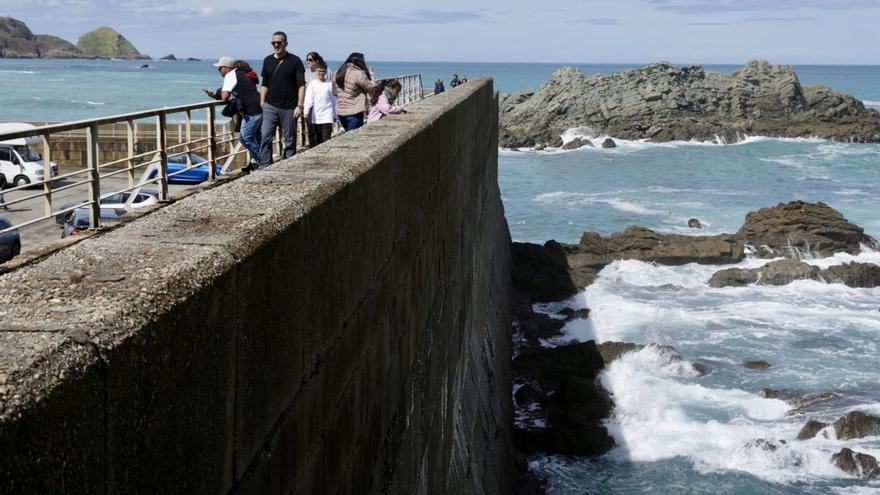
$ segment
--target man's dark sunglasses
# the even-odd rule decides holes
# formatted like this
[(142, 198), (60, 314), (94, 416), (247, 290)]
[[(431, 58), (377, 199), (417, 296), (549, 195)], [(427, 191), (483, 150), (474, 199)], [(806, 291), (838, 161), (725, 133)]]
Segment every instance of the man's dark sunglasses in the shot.
[(307, 62), (311, 62), (316, 61), (312, 58), (307, 58), (307, 60), (306, 58)]
[(283, 45), (284, 42), (282, 41), (270, 41), (270, 44), (273, 46), (279, 46)]

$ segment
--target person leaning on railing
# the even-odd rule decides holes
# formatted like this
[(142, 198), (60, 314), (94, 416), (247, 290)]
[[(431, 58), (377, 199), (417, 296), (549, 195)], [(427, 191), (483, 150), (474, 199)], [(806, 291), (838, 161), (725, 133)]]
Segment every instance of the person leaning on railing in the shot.
[(362, 53), (355, 52), (351, 54), (342, 66), (338, 69), (335, 79), (334, 93), (337, 99), (337, 114), (340, 122), (346, 131), (351, 131), (362, 126), (364, 122), (364, 115), (367, 110), (366, 105), (366, 96), (376, 87), (375, 76), (373, 69), (368, 69)]
[[(260, 129), (262, 118), (262, 110), (259, 103), (259, 94), (254, 83), (243, 70), (235, 68), (236, 62), (232, 57), (221, 57), (215, 65), (224, 79), (222, 88), (217, 92), (206, 90), (207, 96), (229, 102), (229, 112), (241, 115), (240, 139), (243, 145), (250, 151), (253, 161), (260, 156)], [(254, 165), (250, 164), (245, 168), (246, 172), (252, 169)]]
[[(370, 97), (370, 108), (368, 122), (374, 122), (379, 120), (385, 116), (391, 114), (396, 114), (407, 113), (404, 109), (398, 106), (392, 106), (391, 101), (396, 99), (399, 95), (402, 88), (401, 84), (396, 80), (389, 83), (385, 81), (380, 82), (372, 91)], [(391, 94), (391, 99), (385, 92), (386, 85), (388, 86)]]

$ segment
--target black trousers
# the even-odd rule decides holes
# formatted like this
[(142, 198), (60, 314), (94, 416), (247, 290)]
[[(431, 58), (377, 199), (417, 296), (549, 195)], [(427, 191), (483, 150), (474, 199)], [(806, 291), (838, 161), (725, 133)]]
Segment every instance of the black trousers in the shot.
[(314, 129), (314, 140), (312, 146), (315, 146), (329, 140), (331, 138), (333, 127), (333, 123), (327, 123), (325, 124), (310, 124), (310, 130)]

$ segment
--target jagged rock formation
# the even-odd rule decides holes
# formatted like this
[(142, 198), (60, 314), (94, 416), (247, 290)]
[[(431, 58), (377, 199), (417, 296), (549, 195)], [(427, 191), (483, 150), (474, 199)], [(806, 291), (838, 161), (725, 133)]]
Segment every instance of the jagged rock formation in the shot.
[(47, 35), (34, 35), (24, 22), (10, 17), (0, 17), (0, 58), (80, 58), (84, 57), (77, 47), (62, 39)]
[(786, 65), (773, 65), (763, 61), (753, 61), (731, 74), (705, 72), (701, 66), (677, 67), (667, 63), (653, 64), (640, 69), (589, 79), (576, 68), (567, 67), (557, 70), (537, 93), (530, 91), (504, 95), (500, 102), (500, 144), (504, 147), (525, 147), (540, 143), (561, 144), (559, 137), (565, 130), (577, 127), (587, 128), (595, 135), (606, 134), (625, 139), (650, 139), (654, 141), (689, 140), (714, 141), (718, 136), (728, 142), (736, 142), (746, 135), (760, 135), (784, 137), (818, 137), (843, 141), (880, 142), (880, 113), (872, 109), (866, 109), (861, 101), (824, 86), (802, 87), (793, 68)]
[(877, 241), (865, 234), (862, 228), (850, 222), (838, 211), (821, 202), (815, 203), (807, 203), (800, 200), (748, 213), (744, 224), (735, 235), (736, 238), (758, 248), (757, 255), (768, 258), (780, 256), (796, 257), (800, 254), (809, 254), (820, 257), (829, 256), (836, 252), (855, 254), (861, 253), (861, 245), (877, 246)]
[(854, 288), (871, 288), (880, 286), (880, 266), (866, 263), (851, 263), (832, 266), (824, 270), (800, 261), (791, 259), (786, 259), (771, 262), (759, 268), (752, 269), (730, 268), (715, 273), (707, 283), (713, 288), (728, 287), (741, 287), (753, 284), (762, 285), (786, 285), (796, 280), (813, 280), (828, 283), (841, 283)]
[(150, 57), (142, 54), (126, 39), (112, 28), (104, 26), (81, 36), (78, 41), (77, 46), (81, 52), (88, 56), (103, 58), (138, 59), (149, 59)]
[(844, 448), (839, 452), (832, 455), (831, 462), (840, 469), (850, 474), (859, 478), (866, 479), (880, 477), (880, 466), (874, 456), (858, 452), (855, 452), (848, 448)]

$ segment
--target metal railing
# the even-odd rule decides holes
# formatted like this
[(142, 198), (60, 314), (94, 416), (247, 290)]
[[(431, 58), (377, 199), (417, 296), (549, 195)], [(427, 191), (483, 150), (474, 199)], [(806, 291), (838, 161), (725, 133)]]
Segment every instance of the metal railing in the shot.
[[(234, 131), (225, 118), (219, 124), (217, 106), (224, 103), (217, 100), (126, 114), (64, 123), (0, 133), (0, 143), (23, 138), (40, 138), (31, 142), (42, 142), (42, 178), (0, 191), (6, 197), (6, 207), (42, 199), (42, 214), (0, 230), (2, 234), (56, 218), (83, 207), (89, 207), (89, 229), (101, 228), (101, 201), (119, 193), (137, 194), (144, 186), (157, 185), (158, 201), (163, 202), (169, 199), (169, 179), (206, 164), (193, 162), (193, 154), (202, 153), (207, 162), (207, 181), (216, 181), (216, 167), (221, 166), (221, 174), (227, 174), (236, 157), (246, 157), (250, 154), (237, 139)], [(72, 171), (55, 172), (52, 160), (52, 142), (57, 139), (62, 143), (72, 139), (85, 140), (85, 157), (83, 165)], [(389, 78), (401, 82), (402, 90), (395, 104), (404, 105), (423, 99), (424, 94), (419, 73)], [(101, 138), (126, 141), (127, 149), (121, 158), (101, 162)], [(55, 204), (60, 194), (68, 196), (78, 188), (76, 205), (57, 208)], [(169, 158), (182, 155), (186, 157), (186, 167), (169, 174)], [(304, 146), (308, 139), (303, 119), (297, 126), (298, 141)], [(117, 182), (111, 191), (101, 190), (119, 175), (128, 179), (123, 187)], [(272, 153), (279, 158), (283, 151), (283, 144), (278, 131)], [(168, 122), (170, 114), (180, 120), (180, 113), (183, 117), (182, 123)], [(155, 143), (155, 150), (143, 151), (151, 142)], [(178, 141), (170, 145), (168, 138), (176, 135)], [(18, 191), (21, 196), (10, 199), (9, 194)], [(194, 115), (205, 117), (194, 122)], [(30, 193), (32, 188), (40, 188), (39, 192)], [(221, 154), (221, 147), (229, 151)]]

